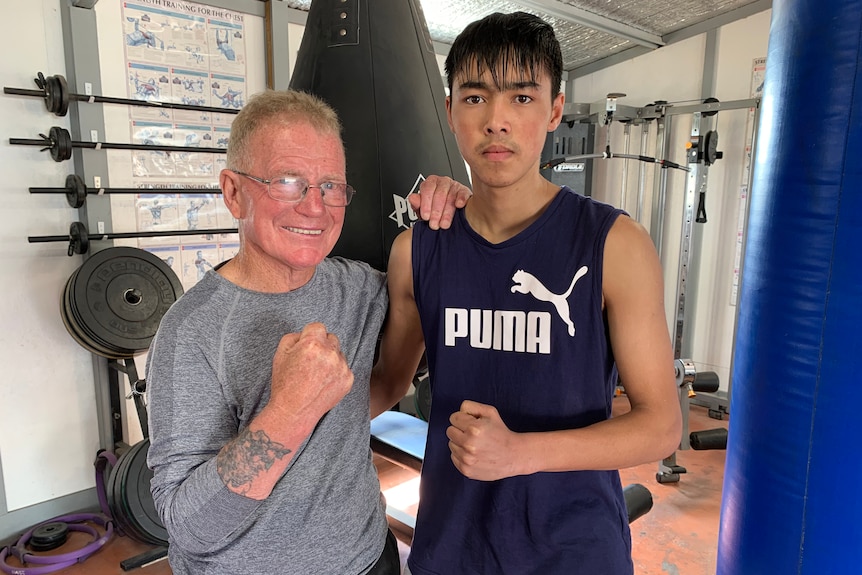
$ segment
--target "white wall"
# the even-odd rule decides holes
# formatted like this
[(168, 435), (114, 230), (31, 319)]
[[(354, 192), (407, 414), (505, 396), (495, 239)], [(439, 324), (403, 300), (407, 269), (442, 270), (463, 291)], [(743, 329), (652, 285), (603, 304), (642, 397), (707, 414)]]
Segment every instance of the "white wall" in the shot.
[[(724, 158), (710, 168), (707, 193), (708, 223), (704, 225), (691, 354), (699, 370), (714, 370), (720, 375), (722, 389), (726, 390), (729, 382), (736, 309), (731, 292), (737, 237), (738, 196), (742, 175), (745, 124), (748, 110), (718, 112), (713, 128), (719, 132), (719, 150), (724, 151)], [(574, 80), (574, 102), (603, 102), (609, 92), (622, 92), (628, 96), (617, 100), (618, 105), (640, 107), (658, 100), (687, 104), (700, 101), (706, 36), (700, 35)], [(749, 99), (753, 59), (766, 56), (771, 11), (765, 11), (720, 28), (718, 32), (717, 60), (714, 96), (723, 101)], [(662, 261), (665, 271), (665, 301), (669, 327), (674, 320), (683, 207), (686, 177), (680, 170), (669, 170), (663, 237)], [(620, 206), (623, 160), (596, 161), (593, 197)], [(664, 157), (681, 164), (685, 163), (685, 145), (691, 137), (691, 116), (675, 116), (670, 148)], [(639, 162), (629, 161), (625, 207), (631, 214), (635, 213)], [(641, 222), (649, 229), (653, 167), (647, 164), (646, 192)], [(623, 152), (623, 127), (615, 122), (611, 134), (611, 147), (614, 152)], [(629, 153), (640, 153), (640, 129), (633, 127)], [(645, 155), (655, 155), (655, 128), (653, 124)], [(596, 143), (604, 146), (604, 134), (599, 132)]]
[[(77, 217), (62, 195), (30, 195), (28, 187), (61, 187), (71, 168), (70, 162), (55, 163), (46, 152), (39, 152), (39, 147), (9, 146), (9, 138), (36, 138), (54, 125), (68, 127), (68, 118), (57, 118), (46, 111), (43, 100), (3, 95), (0, 107), (0, 193), (5, 207), (0, 240), (0, 319), (3, 328), (0, 334), (0, 454), (7, 511), (12, 511), (93, 487), (94, 481), (92, 462), (99, 446), (95, 414), (94, 377), (90, 354), (72, 341), (62, 325), (58, 300), (67, 279), (82, 262), (81, 256), (67, 257), (64, 243), (27, 244), (27, 235), (63, 235)], [(58, 0), (38, 0), (11, 4), (4, 32), (0, 37), (0, 83), (6, 86), (34, 89), (33, 79), (39, 70), (47, 74), (65, 74), (63, 46)]]
[[(70, 208), (63, 195), (30, 195), (28, 187), (62, 187), (66, 176), (75, 169), (70, 161), (56, 163), (37, 147), (9, 145), (9, 138), (35, 138), (55, 125), (70, 129), (69, 117), (59, 118), (47, 112), (43, 99), (4, 95), (0, 107), (0, 191), (6, 208), (0, 246), (2, 281), (0, 285), (0, 363), (3, 367), (0, 393), (0, 541), (50, 517), (96, 504), (93, 460), (99, 447), (92, 354), (77, 344), (63, 327), (60, 312), (60, 296), (67, 280), (83, 261), (81, 256), (67, 257), (65, 242), (28, 244), (27, 235), (66, 235), (71, 222), (81, 219), (76, 210)], [(14, 3), (4, 0), (8, 26), (0, 40), (0, 85), (36, 89), (33, 79), (37, 73), (66, 75), (61, 10), (64, 0), (35, 0)], [(98, 23), (103, 94), (124, 97), (126, 88), (119, 0), (103, 0), (95, 6)], [(246, 18), (248, 59), (247, 82), (250, 92), (264, 88), (263, 18)], [(128, 116), (123, 106), (104, 106), (108, 133), (99, 135), (102, 141), (128, 141)], [(125, 406), (124, 437), (132, 444), (142, 438), (134, 408), (130, 401)], [(297, 50), (303, 28), (290, 27), (292, 50)], [(135, 358), (142, 376), (145, 357)], [(127, 382), (120, 393), (129, 391)]]

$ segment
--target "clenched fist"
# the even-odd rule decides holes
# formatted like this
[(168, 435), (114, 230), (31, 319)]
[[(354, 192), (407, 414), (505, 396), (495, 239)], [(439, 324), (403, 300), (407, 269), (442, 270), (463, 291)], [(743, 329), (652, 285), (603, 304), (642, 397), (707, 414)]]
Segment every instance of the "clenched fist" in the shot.
[(517, 468), (519, 462), (515, 447), (518, 440), (518, 434), (510, 430), (502, 420), (496, 408), (492, 406), (468, 400), (464, 400), (460, 409), (449, 417), (451, 425), (447, 430), (452, 461), (457, 469), (468, 478), (485, 481), (491, 481), (520, 474)]
[(319, 323), (313, 323), (305, 326), (301, 332), (288, 334), (282, 337), (273, 359), (270, 407), (282, 411), (288, 416), (311, 416), (316, 421), (337, 404), (352, 388), (354, 377), (340, 348), (340, 343), (335, 335), (327, 332), (325, 326)]

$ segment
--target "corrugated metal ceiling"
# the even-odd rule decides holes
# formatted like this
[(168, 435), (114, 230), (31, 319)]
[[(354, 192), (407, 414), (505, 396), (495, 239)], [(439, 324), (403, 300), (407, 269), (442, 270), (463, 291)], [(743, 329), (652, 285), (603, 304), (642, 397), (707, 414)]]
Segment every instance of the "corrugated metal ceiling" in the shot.
[[(420, 0), (432, 39), (442, 45), (450, 44), (461, 30), (469, 23), (494, 12), (511, 12), (521, 10), (539, 15), (554, 26), (562, 47), (565, 70), (576, 73), (582, 67), (599, 68), (603, 62), (612, 63), (615, 57), (633, 57), (666, 44), (698, 34), (771, 7), (771, 0)], [(305, 11), (309, 9), (312, 0), (287, 0), (290, 7)]]

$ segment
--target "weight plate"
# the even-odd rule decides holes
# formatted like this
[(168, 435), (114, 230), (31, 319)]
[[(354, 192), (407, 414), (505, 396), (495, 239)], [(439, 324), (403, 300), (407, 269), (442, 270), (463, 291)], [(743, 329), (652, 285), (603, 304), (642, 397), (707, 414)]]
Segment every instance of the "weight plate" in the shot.
[(146, 462), (149, 445), (149, 440), (145, 439), (137, 444), (127, 455), (128, 463), (125, 470), (122, 490), (124, 507), (129, 511), (129, 518), (148, 539), (150, 543), (157, 545), (167, 545), (167, 539), (168, 535), (156, 511), (150, 488), (150, 483), (153, 477), (153, 473), (147, 466)]
[(63, 545), (66, 541), (68, 534), (68, 526), (65, 522), (55, 521), (38, 526), (34, 529), (28, 542), (28, 546), (34, 551), (49, 551), (57, 548)]
[(69, 103), (67, 82), (62, 75), (49, 76), (46, 80), (45, 87), (45, 96), (47, 109), (54, 114), (61, 117), (66, 115)]
[(118, 506), (117, 513), (122, 516), (125, 522), (128, 527), (130, 536), (142, 542), (151, 543), (148, 537), (139, 526), (135, 520), (128, 505), (127, 486), (129, 479), (129, 466), (134, 454), (138, 449), (138, 444), (136, 444), (123, 454), (122, 463), (119, 470), (115, 489), (117, 494), (117, 500)]
[(109, 350), (87, 341), (77, 325), (70, 307), (70, 302), (69, 297), (70, 287), (74, 280), (75, 274), (73, 273), (68, 280), (61, 297), (61, 303), (60, 307), (61, 317), (65, 328), (72, 338), (80, 345), (92, 353), (110, 359), (124, 359), (131, 356), (128, 354), (120, 354), (113, 350)]
[(132, 357), (132, 352), (125, 350), (118, 350), (101, 345), (97, 342), (88, 337), (86, 333), (82, 330), (75, 313), (74, 314), (73, 305), (70, 297), (71, 287), (74, 283), (77, 271), (69, 279), (64, 290), (61, 303), (61, 317), (67, 330), (74, 340), (90, 352), (109, 359), (124, 359)]
[(72, 155), (72, 147), (71, 136), (67, 129), (56, 126), (52, 126), (49, 131), (49, 135), (52, 145), (50, 149), (50, 153), (55, 162), (59, 162), (70, 159)]
[(82, 178), (74, 173), (67, 176), (65, 181), (66, 199), (70, 206), (77, 209), (84, 205), (87, 195), (87, 188)]
[(71, 256), (74, 254), (83, 254), (89, 252), (89, 235), (86, 227), (81, 221), (75, 221), (70, 226), (69, 232), (70, 242), (68, 251), (68, 255)]
[(116, 466), (112, 469), (106, 489), (106, 493), (112, 517), (116, 524), (124, 534), (139, 541), (143, 541), (142, 536), (136, 532), (129, 522), (128, 518), (121, 505), (122, 498), (120, 488), (123, 480), (122, 478), (123, 468), (126, 461), (124, 457), (128, 451), (119, 456)]
[(167, 264), (155, 255), (137, 248), (116, 247), (102, 250), (87, 259), (79, 269), (71, 293), (72, 308), (83, 331), (108, 348), (141, 352), (147, 349), (165, 312), (184, 293), (178, 277)]

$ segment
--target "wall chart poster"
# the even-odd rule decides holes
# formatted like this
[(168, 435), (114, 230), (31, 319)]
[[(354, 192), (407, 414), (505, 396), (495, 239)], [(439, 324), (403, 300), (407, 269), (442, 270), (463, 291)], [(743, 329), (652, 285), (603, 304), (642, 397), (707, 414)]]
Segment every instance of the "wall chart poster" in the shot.
[(138, 231), (191, 230), (202, 229), (202, 235), (144, 238), (139, 239), (140, 247), (159, 253), (177, 272), (186, 288), (191, 286), (210, 267), (237, 252), (237, 234), (207, 234), (206, 228), (235, 228), (236, 223), (222, 203), (220, 193), (206, 194), (205, 189), (218, 190), (218, 174), (226, 165), (225, 154), (207, 151), (214, 148), (226, 149), (229, 139), (231, 122), (247, 98), (247, 63), (245, 15), (240, 12), (180, 0), (133, 0), (123, 2), (121, 14), (124, 51), (125, 79), (129, 98), (157, 102), (165, 102), (225, 110), (183, 110), (129, 106), (130, 141), (134, 144), (199, 148), (200, 152), (187, 150), (175, 152), (137, 150), (130, 152), (133, 186), (141, 189), (135, 208)]

